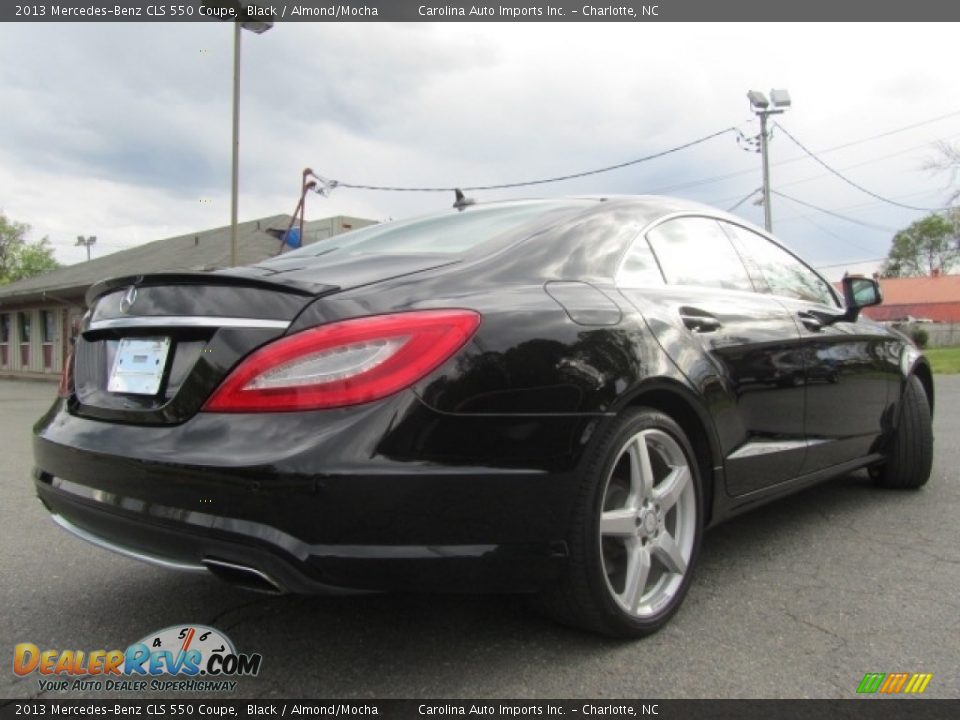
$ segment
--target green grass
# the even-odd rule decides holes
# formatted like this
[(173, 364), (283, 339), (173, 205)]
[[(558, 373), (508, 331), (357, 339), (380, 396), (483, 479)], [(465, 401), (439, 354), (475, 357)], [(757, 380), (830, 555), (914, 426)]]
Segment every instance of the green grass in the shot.
[(934, 348), (923, 351), (929, 359), (934, 373), (943, 374), (951, 374), (960, 373), (960, 347), (952, 347), (948, 348)]

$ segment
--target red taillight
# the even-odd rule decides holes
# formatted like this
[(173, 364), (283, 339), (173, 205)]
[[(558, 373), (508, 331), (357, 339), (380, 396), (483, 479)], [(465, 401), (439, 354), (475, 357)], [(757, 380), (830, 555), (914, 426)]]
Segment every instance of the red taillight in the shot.
[(448, 359), (470, 339), (481, 322), (479, 314), (466, 310), (426, 310), (351, 319), (306, 330), (270, 343), (243, 360), (228, 376), (202, 408), (211, 412), (257, 412), (303, 410), (339, 407), (374, 401), (397, 392), (421, 379)]
[(68, 398), (72, 395), (74, 390), (73, 375), (73, 351), (71, 350), (66, 357), (64, 367), (61, 376), (58, 389), (58, 397), (63, 398)]

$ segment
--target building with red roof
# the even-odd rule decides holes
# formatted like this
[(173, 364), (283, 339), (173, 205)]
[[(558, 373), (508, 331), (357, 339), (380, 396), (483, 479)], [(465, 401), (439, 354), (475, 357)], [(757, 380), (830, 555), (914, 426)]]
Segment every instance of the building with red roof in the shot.
[(936, 276), (896, 278), (881, 278), (880, 283), (884, 302), (878, 306), (867, 308), (862, 312), (872, 319), (886, 321), (913, 319), (939, 322), (960, 323), (960, 275), (934, 275)]

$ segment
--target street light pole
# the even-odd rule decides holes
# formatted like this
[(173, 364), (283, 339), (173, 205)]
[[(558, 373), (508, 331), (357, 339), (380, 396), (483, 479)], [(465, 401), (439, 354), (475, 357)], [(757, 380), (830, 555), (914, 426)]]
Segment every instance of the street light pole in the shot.
[(764, 226), (767, 232), (772, 232), (772, 212), (770, 198), (770, 183), (767, 124), (768, 113), (760, 113), (761, 133), (762, 179), (764, 216)]
[(241, 22), (237, 21), (234, 24), (233, 85), (232, 122), (232, 165), (231, 188), (231, 216), (230, 239), (230, 266), (235, 267), (238, 263), (237, 231), (238, 215), (239, 155), (239, 101), (242, 27)]
[(230, 251), (230, 266), (238, 265), (238, 239), (237, 235), (239, 174), (239, 107), (242, 29), (261, 34), (273, 27), (273, 14), (252, 4), (243, 3), (238, 0), (212, 0), (214, 5), (221, 5), (231, 12), (230, 17), (234, 18), (233, 86), (232, 109), (232, 155), (231, 188)]
[(78, 236), (77, 239), (76, 246), (83, 246), (86, 248), (87, 262), (89, 262), (91, 258), (91, 247), (95, 244), (97, 239), (96, 236), (92, 236), (86, 237), (82, 236)]
[(770, 115), (781, 114), (792, 105), (789, 93), (782, 89), (771, 90), (769, 100), (762, 92), (754, 91), (749, 91), (747, 95), (753, 111), (760, 119), (760, 150), (762, 161), (762, 192), (764, 212), (764, 226), (767, 232), (772, 232), (772, 215), (769, 158), (769, 143), (768, 120)]

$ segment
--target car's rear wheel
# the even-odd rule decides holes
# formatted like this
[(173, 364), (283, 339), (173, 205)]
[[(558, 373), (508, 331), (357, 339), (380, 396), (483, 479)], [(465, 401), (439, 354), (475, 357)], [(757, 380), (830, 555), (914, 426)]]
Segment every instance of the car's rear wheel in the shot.
[(701, 538), (701, 481), (694, 452), (682, 429), (669, 417), (657, 410), (642, 408), (627, 412), (598, 440), (587, 463), (580, 501), (569, 536), (570, 558), (566, 575), (554, 586), (545, 590), (539, 598), (541, 606), (553, 617), (568, 624), (619, 637), (638, 637), (660, 629), (681, 604), (689, 585)]
[(901, 403), (899, 423), (891, 442), (885, 463), (871, 470), (871, 475), (880, 487), (898, 489), (914, 489), (925, 485), (931, 475), (933, 456), (933, 441), (931, 412), (926, 393), (920, 380), (915, 376), (910, 376), (905, 387)]

